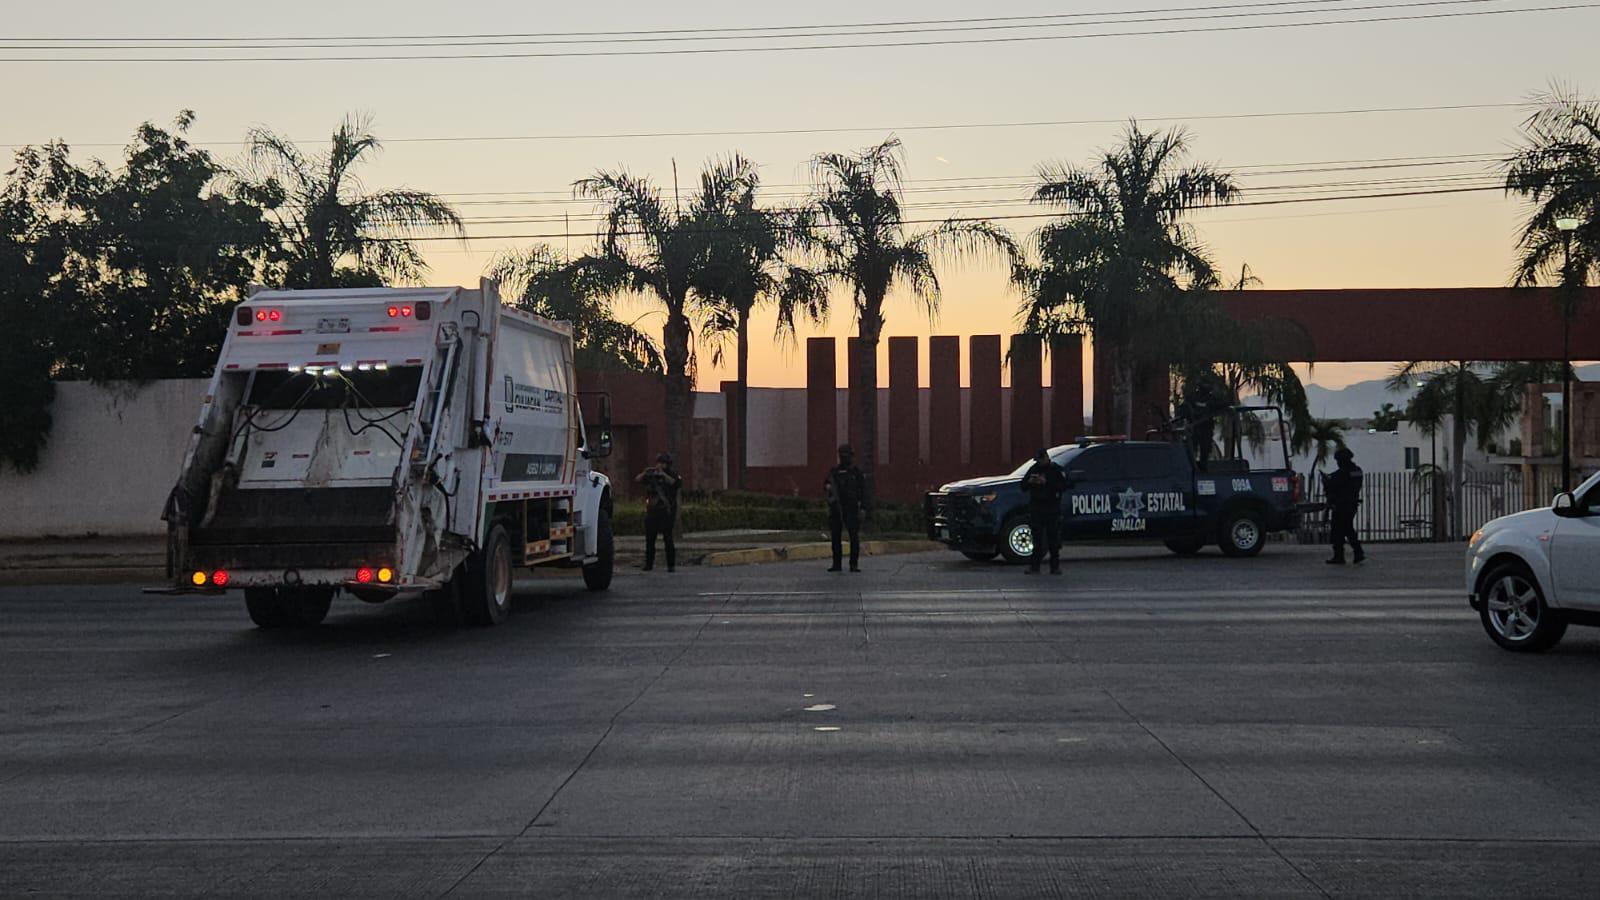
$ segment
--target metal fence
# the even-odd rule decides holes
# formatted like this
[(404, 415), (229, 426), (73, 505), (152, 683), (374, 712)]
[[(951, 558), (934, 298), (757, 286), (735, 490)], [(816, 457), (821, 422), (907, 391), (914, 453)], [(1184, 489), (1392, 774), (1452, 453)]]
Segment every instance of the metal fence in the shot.
[[(1364, 473), (1363, 502), (1355, 520), (1360, 539), (1374, 542), (1459, 540), (1471, 534), (1485, 523), (1500, 516), (1547, 505), (1559, 489), (1559, 474), (1535, 469), (1533, 477), (1525, 479), (1521, 471), (1509, 467), (1487, 472), (1470, 472), (1462, 490), (1459, 532), (1452, 534), (1451, 473), (1426, 467), (1409, 471)], [(1305, 515), (1297, 538), (1303, 543), (1321, 543), (1329, 540), (1330, 524), (1326, 509)], [(1313, 478), (1308, 486), (1308, 502), (1319, 504), (1325, 501), (1321, 478)]]

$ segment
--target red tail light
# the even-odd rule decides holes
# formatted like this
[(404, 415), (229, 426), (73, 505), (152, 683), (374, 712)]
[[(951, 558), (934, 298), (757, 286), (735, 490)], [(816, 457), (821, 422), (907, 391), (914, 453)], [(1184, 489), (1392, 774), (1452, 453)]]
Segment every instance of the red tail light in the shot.
[(282, 319), (281, 311), (275, 309), (268, 312), (268, 317), (269, 321), (276, 322)]
[(361, 567), (356, 574), (356, 581), (362, 584), (368, 584), (372, 582), (374, 578), (374, 570), (368, 567)]
[(229, 580), (229, 575), (227, 571), (218, 569), (212, 575), (212, 583), (216, 586), (221, 587), (226, 586)]
[(387, 309), (387, 315), (391, 318), (395, 318), (400, 315), (399, 308), (395, 306), (389, 306)]
[(402, 306), (400, 310), (402, 317), (410, 317), (413, 311), (411, 306)]

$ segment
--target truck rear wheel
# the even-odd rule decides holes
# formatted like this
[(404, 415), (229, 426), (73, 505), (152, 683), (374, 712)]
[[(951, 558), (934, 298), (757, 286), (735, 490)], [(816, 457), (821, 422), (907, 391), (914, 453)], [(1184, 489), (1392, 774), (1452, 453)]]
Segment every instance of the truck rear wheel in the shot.
[(253, 622), (261, 629), (316, 627), (324, 620), (331, 607), (334, 592), (332, 588), (248, 588), (245, 592), (247, 609)]
[(1218, 544), (1225, 556), (1239, 558), (1257, 555), (1266, 544), (1266, 532), (1262, 516), (1252, 509), (1238, 508), (1224, 514), (1219, 522)]
[(491, 530), (482, 548), (466, 562), (465, 579), (461, 586), (460, 607), (462, 616), (470, 625), (491, 626), (503, 622), (509, 613), (512, 578), (512, 555), (509, 537), (504, 527), (498, 523)]
[(613, 577), (614, 569), (614, 533), (609, 511), (602, 508), (598, 515), (595, 532), (596, 536), (596, 561), (582, 567), (583, 578), (586, 586), (590, 591), (602, 591), (608, 589)]

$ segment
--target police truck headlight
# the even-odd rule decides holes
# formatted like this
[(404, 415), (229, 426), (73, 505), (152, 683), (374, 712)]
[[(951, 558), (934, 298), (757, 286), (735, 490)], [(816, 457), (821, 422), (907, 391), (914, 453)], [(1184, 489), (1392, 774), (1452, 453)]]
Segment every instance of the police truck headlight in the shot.
[(996, 499), (997, 494), (993, 492), (985, 494), (975, 495), (974, 500), (980, 505), (986, 504), (992, 502)]

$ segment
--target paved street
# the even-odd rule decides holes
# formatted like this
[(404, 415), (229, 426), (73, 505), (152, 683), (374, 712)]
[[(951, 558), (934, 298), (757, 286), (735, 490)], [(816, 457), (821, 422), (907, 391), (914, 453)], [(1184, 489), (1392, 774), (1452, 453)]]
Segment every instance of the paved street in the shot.
[(871, 558), (864, 575), (828, 575), (817, 562), (620, 576), (609, 595), (586, 595), (572, 578), (530, 578), (508, 625), (490, 630), (438, 630), (417, 602), (375, 607), (341, 598), (326, 627), (310, 633), (261, 633), (250, 627), (241, 599), (145, 597), (136, 587), (0, 587), (0, 896), (57, 895), (484, 896), (1216, 896), (1220, 897), (1591, 896), (1600, 870), (1599, 631), (1575, 629), (1553, 654), (1522, 658), (1494, 648), (1463, 601), (1459, 547), (1379, 546), (1365, 569), (1323, 567), (1319, 549), (1274, 546), (1257, 560), (1179, 559), (1157, 549), (1074, 548), (1062, 579), (935, 554)]

